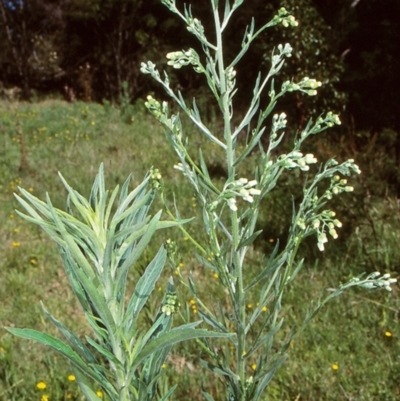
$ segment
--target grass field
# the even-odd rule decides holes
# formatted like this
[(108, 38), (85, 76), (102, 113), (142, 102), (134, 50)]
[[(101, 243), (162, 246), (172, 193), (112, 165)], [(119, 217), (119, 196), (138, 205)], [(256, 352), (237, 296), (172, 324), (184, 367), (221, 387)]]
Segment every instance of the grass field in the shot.
[[(121, 118), (119, 110), (109, 105), (77, 103), (70, 104), (51, 100), (36, 104), (2, 102), (0, 109), (0, 208), (1, 227), (0, 258), (1, 267), (0, 284), (0, 401), (48, 401), (74, 400), (82, 399), (74, 382), (68, 379), (71, 372), (66, 362), (57, 355), (33, 343), (14, 338), (4, 330), (4, 326), (28, 327), (55, 333), (51, 324), (41, 314), (40, 301), (60, 320), (83, 336), (88, 330), (83, 317), (71, 293), (55, 246), (43, 232), (19, 218), (14, 209), (18, 206), (12, 195), (20, 185), (42, 199), (47, 191), (56, 207), (64, 208), (66, 194), (57, 175), (58, 170), (74, 188), (87, 195), (100, 163), (104, 163), (109, 189), (120, 183), (132, 172), (134, 185), (139, 182), (152, 165), (162, 170), (168, 193), (179, 199), (183, 216), (190, 217), (199, 213), (191, 193), (172, 166), (177, 162), (159, 125), (139, 104), (135, 106), (129, 124)], [(337, 299), (321, 312), (290, 350), (290, 357), (268, 388), (265, 399), (273, 401), (365, 400), (392, 401), (400, 399), (399, 290), (395, 287), (391, 293), (383, 292), (351, 291)], [(287, 328), (301, 321), (311, 300), (355, 275), (380, 269), (382, 273), (390, 272), (395, 278), (400, 272), (400, 204), (389, 198), (370, 199), (367, 209), (360, 210), (341, 241), (330, 245), (324, 254), (305, 248), (306, 265), (283, 301)], [(198, 362), (199, 351), (189, 343), (175, 347), (165, 369), (164, 386), (180, 380), (173, 399), (180, 401), (201, 399), (201, 383), (218, 399), (220, 384), (216, 378), (207, 377)], [(198, 279), (199, 291), (207, 292), (211, 301), (224, 297), (213, 286), (213, 275), (196, 262), (185, 239), (177, 231), (171, 233), (179, 244), (184, 275), (190, 270)], [(282, 216), (271, 215), (266, 208), (263, 220), (268, 234), (260, 245), (253, 250), (252, 259), (257, 260), (263, 250), (268, 250), (268, 243), (276, 240), (272, 221), (285, 221)], [(214, 167), (217, 177), (220, 164), (215, 149), (206, 145), (207, 163)], [(178, 286), (180, 301), (195, 310), (186, 291)], [(194, 131), (191, 147), (203, 146), (201, 138)], [(137, 279), (141, 266), (134, 266), (131, 283)], [(37, 389), (37, 382), (46, 382), (47, 389)], [(188, 229), (195, 233), (197, 229), (194, 222)], [(174, 272), (166, 271), (164, 279)], [(255, 305), (249, 301), (248, 309)], [(157, 295), (152, 302), (157, 305)]]

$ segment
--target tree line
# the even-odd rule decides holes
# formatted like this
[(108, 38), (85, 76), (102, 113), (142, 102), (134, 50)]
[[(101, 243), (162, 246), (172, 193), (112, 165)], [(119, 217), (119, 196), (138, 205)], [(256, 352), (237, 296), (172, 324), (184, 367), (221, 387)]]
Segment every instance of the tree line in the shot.
[[(22, 98), (29, 100), (33, 93), (45, 93), (63, 92), (67, 98), (94, 101), (107, 100), (118, 103), (126, 87), (131, 101), (146, 95), (150, 91), (157, 91), (150, 81), (140, 74), (140, 62), (150, 59), (162, 66), (166, 64), (165, 55), (169, 51), (198, 46), (175, 16), (170, 14), (159, 0), (0, 0), (0, 38), (3, 45), (0, 49), (0, 85), (4, 88), (19, 87)], [(307, 74), (325, 83), (320, 95), (316, 99), (295, 95), (288, 101), (296, 114), (299, 125), (314, 111), (329, 108), (342, 113), (359, 128), (373, 130), (389, 127), (400, 130), (399, 70), (398, 45), (400, 41), (400, 3), (396, 0), (338, 0), (334, 2), (326, 0), (246, 0), (226, 34), (226, 42), (232, 55), (240, 48), (246, 25), (255, 15), (255, 24), (271, 19), (279, 7), (284, 6), (301, 22), (297, 29), (276, 27), (262, 35), (238, 68), (237, 76), (256, 77), (258, 70), (267, 70), (273, 47), (278, 43), (289, 41), (295, 52), (282, 73), (282, 79), (301, 78)], [(201, 88), (204, 82), (184, 69), (172, 75), (173, 83), (188, 92)], [(197, 1), (192, 4), (192, 13), (201, 20), (208, 35), (213, 36), (208, 1)], [(178, 7), (184, 8), (184, 1), (176, 0)], [(245, 96), (238, 99), (238, 106), (245, 100)]]

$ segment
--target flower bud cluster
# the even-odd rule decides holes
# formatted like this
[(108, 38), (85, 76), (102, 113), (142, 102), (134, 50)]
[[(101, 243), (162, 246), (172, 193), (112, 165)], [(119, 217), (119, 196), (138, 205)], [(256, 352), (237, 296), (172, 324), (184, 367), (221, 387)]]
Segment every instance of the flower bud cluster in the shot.
[(179, 256), (178, 247), (176, 242), (170, 238), (169, 238), (165, 241), (164, 245), (167, 252), (167, 257), (169, 262), (171, 266), (179, 266)]
[(304, 155), (298, 151), (294, 151), (288, 154), (289, 155), (284, 154), (279, 157), (279, 161), (283, 167), (289, 170), (299, 167), (303, 171), (307, 171), (310, 169), (309, 164), (313, 164), (317, 163), (317, 160), (312, 153)]
[(150, 95), (147, 96), (147, 101), (145, 102), (145, 106), (158, 120), (162, 116), (161, 107), (161, 106), (160, 102), (155, 99)]
[(336, 175), (332, 177), (331, 182), (329, 189), (325, 192), (324, 197), (329, 200), (332, 199), (333, 195), (337, 195), (344, 192), (351, 192), (355, 189), (353, 188), (355, 187), (347, 185), (347, 179), (343, 179), (338, 175)]
[(281, 44), (278, 45), (278, 54), (273, 54), (272, 59), (272, 70), (276, 72), (278, 72), (280, 68), (275, 69), (276, 66), (281, 65), (282, 65), (281, 62), (284, 57), (291, 57), (293, 49), (290, 45), (291, 44), (286, 43), (284, 46)]
[(190, 32), (196, 35), (197, 36), (204, 36), (204, 28), (201, 22), (196, 18), (188, 18), (187, 21), (188, 24), (187, 29)]
[(286, 120), (287, 115), (283, 112), (284, 113), (276, 114), (274, 115), (272, 119), (272, 132), (275, 133), (279, 130), (282, 129), (286, 128), (287, 122), (287, 118)]
[[(317, 245), (321, 252), (324, 250), (324, 244), (328, 242), (327, 231), (333, 239), (339, 238), (336, 231), (336, 227), (338, 228), (342, 227), (342, 223), (338, 219), (334, 219), (335, 215), (336, 215), (334, 211), (326, 210), (321, 213), (309, 219), (299, 218), (296, 223), (299, 228), (307, 232), (310, 229), (317, 232)], [(313, 203), (317, 203), (318, 199), (316, 196), (312, 201)]]
[(236, 81), (235, 76), (236, 78), (236, 69), (235, 71), (233, 67), (230, 67), (227, 72), (226, 77), (227, 77), (227, 81), (228, 91), (232, 91), (234, 89)]
[(162, 177), (161, 173), (160, 173), (159, 169), (151, 168), (149, 174), (150, 172), (150, 181), (152, 188), (156, 189), (160, 188)]
[(295, 27), (298, 26), (298, 22), (296, 21), (294, 16), (290, 15), (287, 10), (283, 7), (278, 10), (278, 15), (276, 15), (273, 19), (272, 23), (277, 24), (281, 23), (284, 27), (293, 26)]
[(175, 241), (169, 238), (165, 241), (165, 247), (167, 251), (167, 257), (172, 259), (173, 258), (174, 258), (177, 252), (177, 245)]
[(143, 62), (142, 61), (140, 71), (144, 74), (154, 74), (158, 77), (160, 77), (158, 70), (157, 71), (156, 66), (153, 62), (149, 61), (147, 63)]
[(167, 294), (165, 303), (162, 307), (161, 309), (162, 313), (164, 313), (168, 316), (178, 311), (180, 304), (176, 295), (172, 294)]
[(174, 7), (175, 9), (175, 0), (161, 0), (161, 2), (164, 6), (165, 5), (170, 8)]
[(376, 272), (369, 275), (364, 281), (359, 278), (353, 278), (352, 281), (353, 283), (357, 283), (358, 286), (368, 289), (384, 288), (385, 290), (390, 291), (392, 290), (391, 285), (397, 282), (397, 279), (390, 277), (390, 274), (384, 274), (382, 277), (380, 272)]
[(311, 96), (315, 96), (317, 93), (316, 87), (317, 88), (323, 85), (322, 84), (321, 82), (314, 79), (308, 78), (310, 77), (305, 77), (298, 83), (293, 82), (289, 81), (285, 81), (282, 85), (282, 91), (285, 91), (292, 92), (297, 90), (307, 94)]
[(252, 180), (250, 181), (246, 178), (241, 178), (225, 185), (225, 187), (220, 197), (225, 199), (227, 203), (229, 208), (233, 211), (237, 211), (236, 201), (235, 196), (240, 197), (247, 202), (253, 203), (254, 199), (254, 196), (257, 196), (261, 194), (261, 189), (254, 188), (257, 184), (257, 180)]
[(354, 159), (348, 159), (344, 164), (344, 166), (350, 170), (354, 171), (357, 174), (361, 174), (361, 170), (360, 170), (358, 165), (356, 163), (355, 165)]
[(291, 57), (293, 49), (289, 43), (286, 43), (284, 46), (281, 44), (278, 45), (278, 51), (279, 51), (281, 55), (285, 55), (287, 57)]
[(315, 217), (312, 222), (312, 228), (317, 230), (317, 238), (318, 240), (317, 245), (321, 252), (324, 250), (324, 244), (328, 241), (327, 237), (326, 232), (327, 231), (333, 239), (337, 239), (338, 235), (336, 229), (342, 227), (342, 223), (337, 219), (333, 219), (335, 216), (335, 212), (329, 210), (325, 210), (319, 215)]
[(335, 124), (340, 126), (341, 122), (338, 115), (336, 114), (334, 114), (330, 111), (329, 111), (326, 116), (325, 118), (320, 117), (318, 118), (316, 123), (319, 124), (325, 123), (328, 127), (333, 127)]
[(194, 70), (199, 73), (204, 70), (200, 63), (198, 54), (192, 48), (186, 51), (185, 50), (167, 53), (166, 58), (170, 60), (166, 63), (176, 69), (180, 69), (182, 66), (186, 66), (190, 64), (194, 66)]
[(305, 140), (310, 134), (316, 134), (328, 128), (333, 127), (335, 124), (340, 126), (341, 122), (338, 115), (331, 112), (331, 111), (327, 113), (325, 117), (321, 117), (323, 116), (318, 117), (314, 125), (311, 129), (307, 126), (307, 128), (301, 132), (301, 140)]

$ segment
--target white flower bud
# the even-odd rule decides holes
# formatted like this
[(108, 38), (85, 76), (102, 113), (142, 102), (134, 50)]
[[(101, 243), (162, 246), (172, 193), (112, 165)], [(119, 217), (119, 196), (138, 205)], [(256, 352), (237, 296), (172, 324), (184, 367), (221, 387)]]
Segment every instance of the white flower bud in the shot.
[(323, 232), (319, 234), (318, 237), (318, 242), (323, 243), (329, 242), (328, 241), (326, 234)]
[(315, 158), (313, 154), (306, 154), (305, 157), (305, 161), (308, 165), (309, 164), (317, 163), (317, 159)]
[(338, 237), (338, 235), (335, 229), (331, 229), (330, 228), (329, 233), (334, 239), (337, 239)]
[(231, 198), (227, 200), (228, 206), (232, 211), (236, 211), (238, 210), (236, 205), (236, 201), (235, 198)]
[(317, 220), (314, 220), (312, 224), (313, 228), (318, 229), (320, 225), (320, 220), (316, 219)]
[(250, 188), (249, 191), (250, 194), (253, 195), (259, 195), (261, 194), (261, 190), (254, 188)]

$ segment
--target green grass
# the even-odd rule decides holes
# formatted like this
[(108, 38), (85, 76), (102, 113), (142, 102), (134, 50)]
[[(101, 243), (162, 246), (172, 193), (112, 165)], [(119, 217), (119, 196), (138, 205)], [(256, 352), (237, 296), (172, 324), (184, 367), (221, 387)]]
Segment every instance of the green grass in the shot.
[[(30, 327), (55, 333), (54, 327), (41, 315), (40, 300), (56, 316), (82, 336), (89, 332), (83, 316), (69, 289), (55, 246), (43, 232), (20, 219), (14, 210), (17, 205), (11, 194), (21, 186), (41, 198), (48, 192), (56, 206), (64, 208), (65, 194), (57, 174), (59, 170), (72, 186), (87, 195), (100, 163), (104, 162), (108, 187), (113, 188), (132, 172), (135, 185), (152, 165), (162, 171), (171, 200), (174, 192), (184, 218), (199, 214), (191, 192), (173, 167), (177, 160), (168, 145), (159, 124), (138, 105), (132, 109), (134, 120), (129, 124), (122, 121), (119, 111), (108, 105), (47, 101), (40, 104), (0, 103), (0, 216), (2, 223), (0, 249), (1, 272), (0, 281), (0, 326)], [(380, 292), (352, 291), (335, 300), (321, 312), (290, 350), (290, 357), (268, 389), (265, 400), (279, 401), (346, 400), (399, 400), (400, 354), (398, 311), (400, 303), (396, 286), (392, 293)], [(324, 291), (357, 274), (378, 268), (385, 272), (400, 272), (400, 211), (398, 203), (387, 199), (374, 199), (367, 210), (359, 211), (344, 241), (329, 245), (325, 254), (306, 250), (306, 265), (284, 300), (285, 331), (302, 319), (310, 302)], [(75, 383), (68, 381), (69, 367), (59, 356), (35, 344), (12, 337), (1, 327), (0, 332), (0, 400), (21, 401), (39, 400), (43, 394), (49, 395), (49, 401), (76, 400), (81, 399)], [(173, 400), (201, 399), (201, 382), (220, 401), (223, 393), (218, 378), (208, 377), (198, 364), (198, 350), (190, 343), (175, 347), (166, 367), (163, 385), (173, 382), (179, 374), (179, 385)], [(196, 261), (189, 245), (177, 231), (162, 234), (158, 242), (171, 235), (179, 242), (183, 276), (191, 271), (197, 279), (199, 291), (208, 294), (211, 305), (217, 298), (224, 302), (223, 294), (218, 293), (217, 279)], [(279, 227), (274, 227), (252, 253), (249, 274), (255, 271), (263, 249), (268, 249), (269, 240), (275, 241)], [(216, 177), (223, 174), (217, 150), (213, 146), (205, 145), (205, 156)], [(276, 216), (266, 208), (262, 218), (267, 232), (275, 220), (283, 226), (284, 216)], [(189, 296), (182, 286), (178, 285), (179, 297), (196, 320)], [(198, 134), (193, 131), (190, 144), (194, 149), (204, 145)], [(131, 273), (131, 284), (138, 278), (140, 265)], [(248, 299), (248, 308), (253, 308), (258, 298), (255, 290), (253, 299)], [(48, 384), (43, 391), (36, 389), (36, 383), (42, 380)], [(200, 231), (194, 222), (187, 228), (192, 234)], [(159, 298), (156, 293), (149, 311), (156, 307)], [(268, 207), (279, 205), (279, 196)], [(253, 362), (249, 360), (249, 375)], [(163, 280), (170, 274), (168, 269)]]

